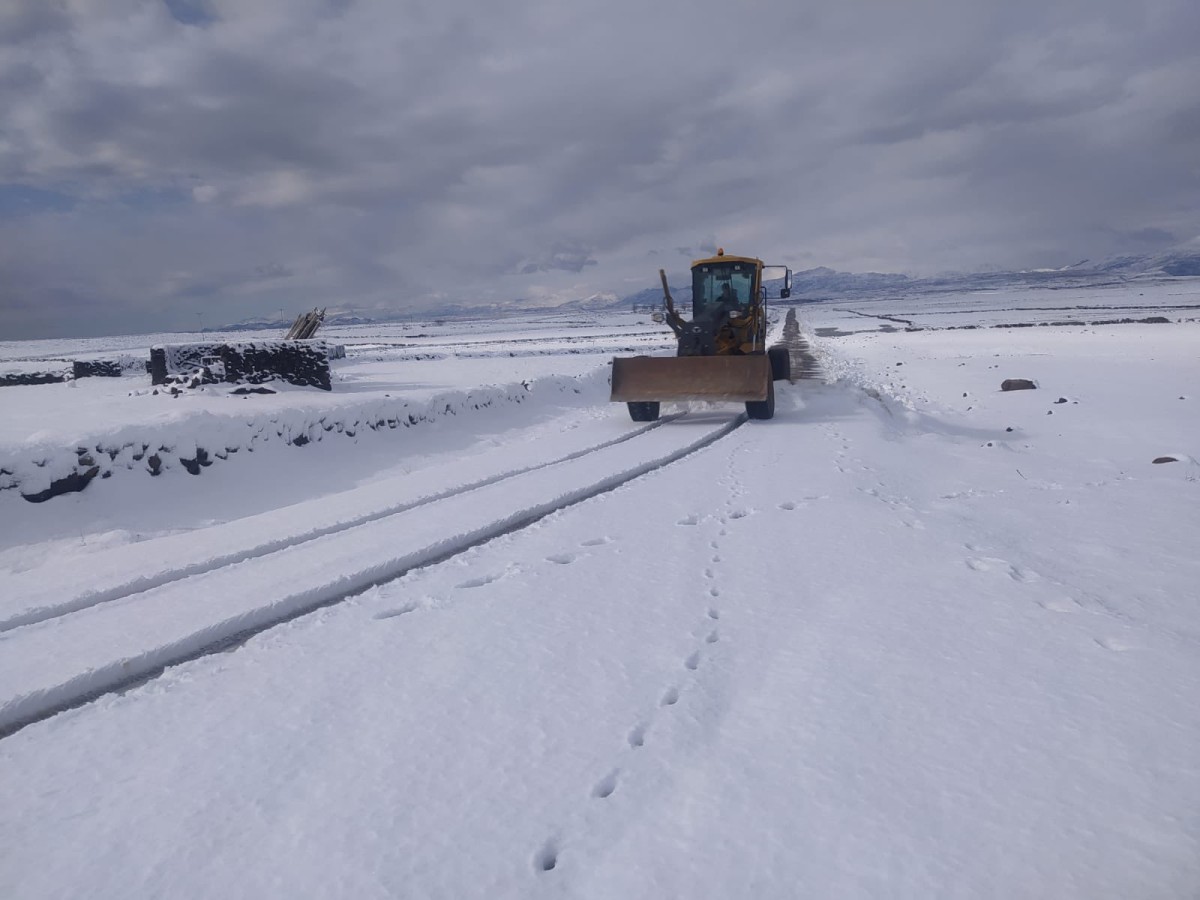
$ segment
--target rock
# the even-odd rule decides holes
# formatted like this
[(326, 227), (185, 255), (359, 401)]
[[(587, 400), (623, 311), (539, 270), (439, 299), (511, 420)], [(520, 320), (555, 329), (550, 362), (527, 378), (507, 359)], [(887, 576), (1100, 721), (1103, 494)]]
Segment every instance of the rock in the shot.
[(67, 379), (66, 374), (61, 372), (27, 372), (24, 373), (0, 374), (0, 386), (25, 386), (58, 383), (64, 383)]
[(93, 466), (85, 471), (72, 473), (60, 479), (54, 480), (46, 490), (32, 494), (22, 494), (23, 498), (29, 502), (40, 503), (65, 493), (82, 491), (100, 471), (98, 466)]
[(1059, 397), (1055, 402), (1055, 404), (1064, 404), (1068, 402), (1067, 398), (1063, 397)]
[(1037, 389), (1037, 385), (1032, 381), (1025, 379), (1005, 379), (1001, 385), (1001, 391), (1007, 392), (1008, 391)]
[(1161, 464), (1175, 462), (1179, 462), (1178, 458), (1171, 456), (1163, 456), (1155, 458), (1152, 462), (1154, 464)]

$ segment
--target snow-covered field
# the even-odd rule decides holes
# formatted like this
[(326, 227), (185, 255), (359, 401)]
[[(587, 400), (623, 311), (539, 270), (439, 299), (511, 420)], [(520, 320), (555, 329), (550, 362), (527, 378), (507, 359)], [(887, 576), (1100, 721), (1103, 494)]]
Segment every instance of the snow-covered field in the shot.
[[(1200, 885), (1200, 465), (1200, 282), (1184, 279), (1108, 290), (915, 297), (798, 307), (824, 377), (779, 386), (776, 419), (749, 423), (735, 406), (666, 406), (661, 424), (638, 425), (607, 399), (607, 360), (615, 353), (668, 351), (667, 333), (640, 315), (349, 328), (321, 336), (347, 345), (330, 392), (295, 388), (241, 398), (224, 386), (155, 395), (140, 375), (0, 390), (0, 897), (56, 897), (1194, 897)], [(0, 366), (139, 352), (173, 335), (0, 345)], [(35, 503), (22, 499), (81, 464), (104, 469), (82, 490)], [(1037, 324), (1163, 317), (1161, 324)], [(1000, 392), (1004, 378), (1032, 378), (1038, 390)]]

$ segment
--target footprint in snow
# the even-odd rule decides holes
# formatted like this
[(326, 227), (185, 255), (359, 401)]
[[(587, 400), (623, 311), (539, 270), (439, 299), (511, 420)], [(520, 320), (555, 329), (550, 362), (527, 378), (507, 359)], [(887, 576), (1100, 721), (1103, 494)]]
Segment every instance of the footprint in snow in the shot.
[(546, 557), (546, 561), (560, 565), (566, 565), (574, 562), (577, 558), (575, 554), (569, 553), (564, 553), (560, 554), (555, 554)]
[(694, 526), (699, 524), (699, 516), (692, 514), (678, 521), (676, 524), (680, 526)]
[(1003, 570), (1012, 580), (1022, 583), (1032, 583), (1040, 580), (1040, 576), (1032, 570), (1016, 566), (1003, 559), (990, 557), (972, 557), (965, 560), (965, 564), (974, 571), (990, 571), (998, 569)]
[(1059, 613), (1075, 613), (1083, 611), (1082, 605), (1074, 599), (1068, 596), (1058, 596), (1045, 601), (1038, 601), (1039, 605), (1046, 610)]
[(678, 688), (674, 687), (670, 687), (664, 694), (660, 701), (660, 706), (671, 706), (678, 702), (680, 695)]
[(503, 577), (501, 574), (493, 574), (467, 580), (455, 586), (458, 589), (471, 589), (485, 586), (489, 584), (493, 583)]
[(710, 608), (707, 614), (710, 619), (716, 620), (720, 620), (720, 614), (718, 610), (714, 608)]
[(540, 872), (547, 872), (551, 871), (556, 867), (558, 859), (558, 850), (556, 842), (552, 839), (548, 839), (541, 849), (534, 855), (533, 864), (535, 871)]
[(644, 746), (647, 727), (643, 724), (639, 724), (632, 729), (627, 736), (627, 740), (630, 747), (635, 749)]
[(412, 602), (393, 609), (384, 611), (375, 614), (373, 618), (377, 620), (384, 620), (401, 616), (411, 612), (418, 608), (418, 603)]
[(719, 641), (719, 636), (718, 631), (714, 630), (709, 633), (705, 640), (709, 644), (715, 643)]
[(699, 651), (696, 651), (687, 657), (684, 663), (685, 667), (689, 670), (694, 671), (698, 668), (701, 658)]
[(1123, 652), (1136, 649), (1136, 646), (1119, 638), (1104, 637), (1106, 638), (1094, 638), (1095, 643), (1104, 649), (1115, 652)]
[(1008, 571), (1009, 577), (1016, 581), (1023, 583), (1032, 583), (1040, 580), (1040, 576), (1032, 570), (1010, 565)]
[(605, 799), (612, 795), (616, 789), (618, 780), (619, 769), (615, 769), (597, 783), (592, 790), (592, 796), (601, 799)]
[(612, 542), (612, 538), (605, 536), (604, 536), (582, 541), (580, 546), (585, 547), (590, 547), (601, 546)]

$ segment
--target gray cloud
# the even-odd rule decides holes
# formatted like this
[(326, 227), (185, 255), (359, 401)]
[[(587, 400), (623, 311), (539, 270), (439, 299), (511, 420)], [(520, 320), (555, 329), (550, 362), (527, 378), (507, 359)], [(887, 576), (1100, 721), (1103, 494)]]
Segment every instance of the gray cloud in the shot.
[(579, 273), (587, 266), (597, 266), (597, 261), (591, 257), (589, 249), (579, 244), (559, 242), (539, 259), (523, 263), (520, 267), (520, 271), (525, 274), (558, 270), (569, 272)]
[[(662, 2), (647, 9), (629, 0), (458, 5), (422, 0), (398, 5), (382, 0), (111, 0), (103, 4), (8, 0), (0, 15), (0, 312), (6, 336), (61, 329), (57, 309), (86, 310), (96, 328), (188, 326), (202, 303), (209, 321), (336, 304), (417, 308), (437, 300), (562, 299), (653, 285), (655, 251), (685, 262), (718, 246), (802, 266), (905, 271), (1060, 264), (1130, 249), (1147, 250), (1200, 235), (1200, 108), (1193, 95), (1200, 78), (1200, 7), (1182, 0), (1057, 0), (871, 2), (803, 8), (786, 0)], [(25, 198), (19, 208), (2, 209), (5, 186)]]

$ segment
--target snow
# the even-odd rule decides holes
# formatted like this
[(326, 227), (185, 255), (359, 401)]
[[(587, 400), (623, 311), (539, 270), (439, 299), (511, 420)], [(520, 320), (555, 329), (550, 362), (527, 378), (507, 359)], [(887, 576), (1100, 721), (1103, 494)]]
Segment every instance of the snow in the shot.
[[(337, 336), (349, 349), (332, 393), (294, 390), (240, 404), (215, 390), (168, 400), (129, 393), (136, 379), (97, 379), (98, 414), (80, 414), (72, 388), (55, 385), (0, 390), (5, 411), (42, 406), (0, 440), (8, 460), (142, 434), (203, 446), (216, 417), (254, 424), (316, 414), (344, 423), (381, 408), (425, 410), (421, 425), (326, 436), (300, 448), (277, 438), (192, 474), (113, 465), (113, 477), (37, 505), (0, 490), (0, 830), (0, 892), (6, 897), (796, 897), (1187, 897), (1200, 881), (1200, 635), (1198, 533), (1200, 326), (1163, 308), (1172, 323), (905, 331), (843, 310), (882, 311), (868, 303), (799, 306), (825, 377), (778, 386), (776, 419), (745, 423), (734, 405), (666, 406), (666, 422), (646, 429), (606, 399), (609, 354), (668, 346), (638, 316), (410, 329), (421, 348), (394, 348), (377, 328)], [(946, 324), (1020, 324), (1051, 303), (1036, 293), (981, 310), (978, 296), (899, 297), (895, 304)], [(1148, 299), (1119, 288), (1087, 295), (1087, 304), (1121, 310)], [(1032, 378), (1038, 390), (1000, 392), (1003, 378)], [(483, 408), (444, 397), (496, 397)]]

